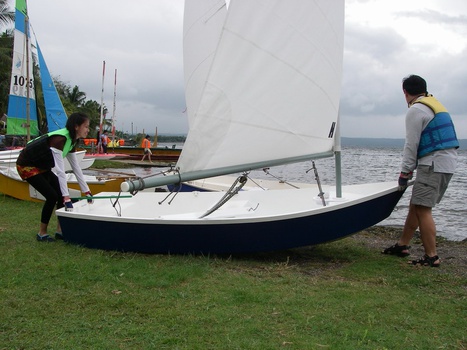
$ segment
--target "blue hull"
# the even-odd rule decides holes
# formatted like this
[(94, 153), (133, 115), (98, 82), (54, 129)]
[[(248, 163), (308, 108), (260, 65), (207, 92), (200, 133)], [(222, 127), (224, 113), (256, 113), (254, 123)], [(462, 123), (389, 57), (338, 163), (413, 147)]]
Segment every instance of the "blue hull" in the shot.
[(374, 199), (355, 205), (310, 216), (277, 221), (216, 225), (179, 225), (120, 223), (122, 222), (84, 220), (77, 218), (60, 216), (59, 219), (67, 242), (80, 245), (89, 248), (118, 251), (131, 252), (171, 254), (207, 254), (214, 253), (223, 254), (260, 252), (281, 250), (323, 243), (339, 239), (377, 224), (389, 216), (404, 193), (396, 191)]

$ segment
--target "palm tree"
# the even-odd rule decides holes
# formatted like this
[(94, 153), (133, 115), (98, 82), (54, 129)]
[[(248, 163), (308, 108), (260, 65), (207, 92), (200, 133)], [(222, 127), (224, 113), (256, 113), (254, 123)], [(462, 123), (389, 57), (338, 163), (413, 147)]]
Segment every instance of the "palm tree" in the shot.
[(8, 99), (10, 84), (11, 71), (13, 50), (13, 37), (11, 31), (6, 31), (0, 35), (0, 87), (0, 117), (7, 113), (7, 109)]
[(9, 10), (8, 1), (6, 0), (0, 0), (0, 25), (4, 25), (6, 26), (14, 22), (15, 16), (15, 12)]
[(74, 106), (79, 107), (86, 101), (86, 93), (82, 92), (76, 84), (72, 89), (68, 89), (67, 94), (67, 98)]
[[(100, 105), (97, 101), (91, 100), (87, 100), (79, 109), (79, 111), (86, 113), (90, 118), (90, 130), (95, 130), (99, 127), (100, 119)], [(94, 132), (93, 132), (91, 136), (94, 136)]]
[[(13, 41), (12, 30), (7, 28), (1, 35), (0, 42), (0, 66), (2, 67), (0, 71), (0, 116), (7, 112), (6, 111), (9, 89), (9, 83), (11, 70), (12, 52)], [(8, 0), (0, 0), (0, 27), (7, 26), (14, 23), (15, 16), (15, 12), (9, 10), (8, 4)]]

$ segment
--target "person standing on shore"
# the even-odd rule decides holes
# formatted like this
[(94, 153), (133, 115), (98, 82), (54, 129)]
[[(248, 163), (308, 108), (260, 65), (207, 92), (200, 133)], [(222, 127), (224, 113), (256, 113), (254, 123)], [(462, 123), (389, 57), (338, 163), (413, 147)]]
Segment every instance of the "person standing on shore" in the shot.
[(427, 85), (424, 79), (416, 75), (411, 75), (403, 79), (402, 86), (404, 95), (409, 108), (406, 117), (406, 134), (401, 171), (399, 179), (399, 189), (403, 191), (407, 188), (408, 182), (412, 177), (413, 171), (416, 170), (416, 176), (413, 187), (408, 213), (400, 239), (396, 244), (383, 250), (382, 253), (396, 255), (403, 257), (409, 255), (409, 245), (418, 227), (425, 253), (422, 258), (410, 261), (409, 264), (436, 267), (440, 267), (440, 259), (437, 254), (436, 247), (436, 226), (432, 214), (432, 208), (441, 201), (457, 165), (457, 150), (459, 144), (451, 117), (443, 105), (427, 92)]
[[(82, 113), (73, 113), (67, 120), (66, 127), (43, 135), (29, 142), (19, 155), (16, 164), (19, 175), (39, 192), (45, 199), (42, 211), (39, 232), (36, 237), (39, 242), (50, 242), (55, 241), (47, 232), (49, 222), (55, 207), (59, 209), (65, 207), (67, 211), (72, 211), (73, 207), (68, 189), (64, 165), (64, 158), (67, 158), (78, 181), (82, 192), (89, 197), (88, 203), (92, 203), (92, 195), (83, 175), (81, 168), (75, 154), (75, 148), (80, 138), (85, 138), (89, 131), (89, 117)], [(63, 239), (62, 231), (58, 222), (55, 239)], [(55, 174), (51, 169), (54, 168)]]
[(148, 156), (149, 162), (152, 163), (151, 157), (152, 153), (150, 149), (151, 146), (150, 137), (151, 136), (147, 135), (146, 136), (143, 140), (141, 146), (144, 150), (144, 153), (142, 158), (141, 161), (144, 161), (145, 157)]
[(103, 154), (107, 154), (107, 149), (108, 141), (107, 130), (104, 130), (102, 134), (100, 136), (101, 149)]

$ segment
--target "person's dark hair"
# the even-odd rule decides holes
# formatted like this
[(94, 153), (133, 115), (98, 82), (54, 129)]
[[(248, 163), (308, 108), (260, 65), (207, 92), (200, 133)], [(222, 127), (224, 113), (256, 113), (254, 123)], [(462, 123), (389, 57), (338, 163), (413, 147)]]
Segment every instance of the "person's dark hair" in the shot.
[(85, 114), (80, 112), (76, 112), (71, 114), (68, 118), (66, 123), (66, 127), (70, 134), (72, 140), (76, 140), (76, 132), (75, 128), (76, 126), (80, 126), (90, 118)]
[(147, 134), (145, 138), (148, 138), (146, 139), (150, 138), (150, 135)]
[(428, 94), (426, 81), (421, 77), (417, 75), (412, 75), (405, 77), (402, 81), (402, 85), (403, 89), (407, 91), (408, 94), (415, 96), (415, 95), (424, 94)]

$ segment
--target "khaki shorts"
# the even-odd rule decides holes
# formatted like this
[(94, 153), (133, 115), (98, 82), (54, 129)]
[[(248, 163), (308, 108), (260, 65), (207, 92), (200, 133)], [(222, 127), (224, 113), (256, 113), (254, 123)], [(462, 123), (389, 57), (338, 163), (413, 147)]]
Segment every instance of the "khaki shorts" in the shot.
[(435, 173), (433, 170), (433, 166), (423, 165), (419, 165), (417, 169), (416, 177), (412, 191), (411, 204), (424, 206), (427, 207), (433, 207), (441, 201), (450, 181), (452, 174), (444, 173)]

